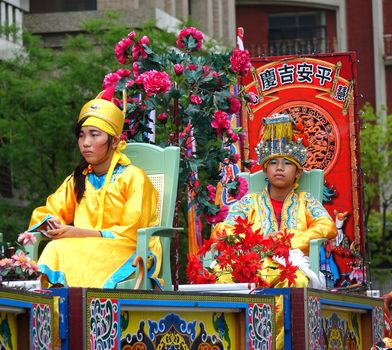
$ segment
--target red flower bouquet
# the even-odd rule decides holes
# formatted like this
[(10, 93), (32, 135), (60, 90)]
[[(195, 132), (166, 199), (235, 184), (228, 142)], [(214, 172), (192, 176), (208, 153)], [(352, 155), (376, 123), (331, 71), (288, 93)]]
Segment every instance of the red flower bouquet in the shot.
[[(188, 256), (188, 264), (186, 270), (188, 281), (192, 284), (196, 284), (207, 283), (205, 284), (217, 283), (222, 276), (229, 275), (234, 283), (255, 283), (257, 287), (269, 287), (268, 282), (263, 278), (266, 274), (265, 268), (275, 269), (279, 276), (279, 280), (283, 281), (287, 279), (289, 287), (295, 282), (297, 267), (292, 265), (289, 260), (289, 251), (291, 247), (291, 239), (294, 235), (285, 230), (276, 234), (275, 236), (264, 236), (259, 230), (253, 230), (252, 224), (248, 223), (248, 218), (237, 217), (234, 229), (233, 234), (228, 235), (224, 232), (216, 238), (205, 240), (203, 245), (197, 255)], [(203, 257), (210, 252), (214, 255), (214, 262), (208, 267), (204, 267), (202, 264)], [(269, 257), (280, 261), (279, 267), (266, 266), (263, 261)]]

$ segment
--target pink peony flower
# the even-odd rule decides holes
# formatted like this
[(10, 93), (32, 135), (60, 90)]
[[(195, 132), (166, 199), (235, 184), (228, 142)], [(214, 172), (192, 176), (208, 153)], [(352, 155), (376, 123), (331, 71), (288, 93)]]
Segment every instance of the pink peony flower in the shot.
[(168, 118), (169, 117), (167, 113), (162, 113), (157, 116), (157, 120), (161, 122), (162, 123), (166, 123)]
[(216, 187), (210, 184), (207, 185), (208, 195), (210, 199), (210, 202), (215, 203), (216, 195)]
[(125, 68), (120, 68), (122, 69), (119, 69), (114, 73), (120, 75), (120, 77), (127, 77), (131, 74), (130, 70), (129, 70)]
[(148, 36), (143, 36), (139, 41), (140, 44), (143, 45), (148, 45), (150, 44), (150, 40)]
[(226, 128), (226, 133), (229, 138), (230, 138), (232, 142), (237, 142), (239, 138), (237, 134), (230, 128), (228, 128), (227, 130)]
[(114, 52), (118, 62), (121, 64), (126, 64), (129, 55), (127, 52), (129, 48), (132, 44), (133, 36), (132, 38), (128, 37), (127, 38), (123, 38), (115, 47), (115, 48)]
[[(203, 34), (195, 28), (193, 27), (189, 27), (182, 30), (181, 30), (179, 34), (176, 42), (178, 47), (182, 49), (184, 49), (192, 51), (197, 50), (201, 50), (202, 46)], [(188, 44), (188, 38), (191, 36), (196, 42), (196, 47), (189, 47)]]
[(222, 135), (222, 131), (230, 129), (230, 119), (228, 114), (220, 110), (219, 110), (214, 113), (214, 117), (212, 123), (211, 121), (211, 126), (217, 130), (218, 137)]
[(250, 56), (248, 51), (246, 50), (235, 49), (233, 52), (232, 56), (230, 57), (231, 67), (232, 71), (236, 73), (243, 75), (247, 74), (249, 71), (251, 66), (250, 61)]
[(132, 54), (132, 58), (135, 60), (137, 60), (139, 57), (140, 56), (144, 59), (148, 57), (148, 56), (144, 49), (141, 45), (137, 44), (134, 44), (131, 50)]
[(19, 235), (17, 241), (23, 245), (23, 246), (31, 244), (34, 244), (36, 241), (36, 237), (30, 232), (26, 231), (20, 234)]
[(229, 210), (228, 206), (223, 206), (219, 209), (221, 210), (215, 215), (211, 215), (205, 214), (205, 218), (208, 224), (214, 224), (218, 223), (222, 221), (226, 218), (227, 215)]
[(135, 81), (131, 79), (129, 79), (126, 84), (126, 88), (128, 89), (132, 87), (134, 85)]
[(202, 104), (202, 100), (199, 96), (195, 95), (191, 95), (190, 98), (190, 103), (195, 105), (199, 105)]
[(120, 75), (116, 73), (109, 73), (105, 75), (102, 85), (102, 87), (104, 90), (108, 88), (113, 86), (115, 87), (118, 82), (121, 78), (121, 75)]
[(129, 38), (130, 40), (134, 40), (132, 39), (136, 36), (136, 32), (134, 31), (130, 32), (127, 36), (127, 38)]
[(178, 75), (182, 74), (184, 69), (184, 66), (181, 64), (176, 64), (173, 66), (175, 74)]
[(164, 93), (169, 91), (171, 86), (171, 81), (169, 75), (165, 72), (159, 72), (155, 70), (150, 70), (140, 75), (136, 80), (137, 83), (142, 82), (145, 92), (149, 95), (160, 93)]
[(209, 72), (210, 72), (210, 68), (206, 66), (202, 66), (202, 68), (204, 72), (204, 74), (203, 74), (205, 77), (208, 76)]
[(238, 98), (233, 95), (232, 95), (228, 98), (229, 106), (229, 113), (234, 114), (239, 112), (241, 107), (241, 103)]
[(232, 195), (235, 199), (239, 200), (240, 199), (246, 194), (248, 193), (248, 183), (244, 178), (240, 177), (236, 177), (236, 181), (238, 182), (236, 193)]
[(188, 70), (192, 71), (197, 69), (199, 67), (197, 65), (193, 64), (189, 64), (187, 67)]
[(139, 66), (137, 62), (133, 62), (132, 67), (132, 71), (135, 77), (137, 77), (139, 74)]

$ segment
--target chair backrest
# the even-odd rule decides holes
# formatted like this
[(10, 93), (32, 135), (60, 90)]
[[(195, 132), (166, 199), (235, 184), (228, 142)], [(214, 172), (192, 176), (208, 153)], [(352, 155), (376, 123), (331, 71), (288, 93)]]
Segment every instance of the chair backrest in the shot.
[(158, 216), (160, 220), (160, 226), (171, 227), (173, 222), (177, 192), (179, 169), (180, 149), (177, 147), (171, 147), (163, 148), (153, 145), (145, 143), (127, 143), (126, 147), (123, 151), (130, 159), (132, 164), (144, 170), (152, 183), (159, 194), (158, 203)]
[[(298, 183), (298, 189), (295, 191), (302, 191), (311, 193), (315, 198), (322, 202), (323, 192), (324, 175), (324, 171), (319, 169), (313, 169), (309, 171), (303, 171)], [(242, 172), (237, 175), (247, 180), (248, 184), (248, 193), (260, 192), (263, 190), (266, 184), (266, 176), (263, 171), (259, 171), (251, 174), (248, 172)]]

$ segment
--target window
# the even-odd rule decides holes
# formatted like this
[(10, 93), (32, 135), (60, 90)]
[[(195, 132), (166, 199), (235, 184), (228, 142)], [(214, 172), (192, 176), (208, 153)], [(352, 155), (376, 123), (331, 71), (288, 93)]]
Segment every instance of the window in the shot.
[(97, 0), (82, 0), (84, 1), (78, 0), (30, 0), (30, 13), (46, 13), (61, 12), (76, 11), (80, 11), (97, 10)]
[(323, 12), (297, 12), (295, 13), (282, 13), (269, 15), (269, 55), (307, 54), (314, 53), (321, 53), (326, 51), (326, 33), (325, 16)]

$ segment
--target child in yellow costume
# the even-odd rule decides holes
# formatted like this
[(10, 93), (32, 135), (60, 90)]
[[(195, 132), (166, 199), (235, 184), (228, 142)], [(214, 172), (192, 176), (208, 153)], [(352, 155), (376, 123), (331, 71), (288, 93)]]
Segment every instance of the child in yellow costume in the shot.
[[(258, 160), (268, 180), (268, 185), (258, 193), (249, 193), (230, 207), (229, 213), (225, 221), (215, 226), (213, 230), (213, 236), (225, 230), (228, 235), (232, 232), (235, 218), (239, 216), (243, 218), (247, 217), (254, 230), (261, 229), (262, 234), (275, 236), (278, 231), (286, 229), (294, 235), (291, 241), (292, 247), (290, 258), (292, 264), (298, 267), (294, 287), (302, 288), (308, 286), (310, 279), (313, 287), (321, 287), (322, 283), (316, 275), (310, 270), (308, 257), (310, 240), (320, 238), (334, 238), (337, 232), (335, 224), (320, 202), (310, 194), (305, 192), (295, 192), (298, 180), (302, 173), (307, 151), (299, 134), (295, 127), (291, 115), (277, 114), (263, 120), (264, 127), (262, 140), (257, 147)], [(271, 287), (281, 288), (288, 287), (288, 281), (279, 282), (279, 270), (273, 269), (280, 262), (267, 258), (263, 263), (263, 270), (261, 275)], [(277, 300), (279, 307), (279, 311), (277, 315), (277, 349), (283, 349), (284, 339), (282, 300)]]
[[(94, 99), (86, 103), (81, 110), (75, 132), (81, 154), (83, 158), (74, 171), (53, 194), (48, 197), (45, 205), (34, 210), (29, 227), (30, 232), (38, 228), (45, 229), (52, 238), (40, 256), (38, 263), (40, 271), (44, 274), (49, 283), (75, 287), (114, 288), (117, 283), (129, 277), (136, 270), (132, 265), (137, 242), (137, 228), (158, 225), (157, 210), (157, 193), (145, 173), (140, 169), (130, 164), (130, 160), (120, 151), (125, 147), (125, 141), (120, 141), (124, 120), (123, 112), (112, 102), (112, 92), (104, 92), (101, 98)], [(150, 239), (149, 249), (155, 257), (152, 278), (156, 276), (160, 269), (161, 261), (161, 249), (159, 238)]]

